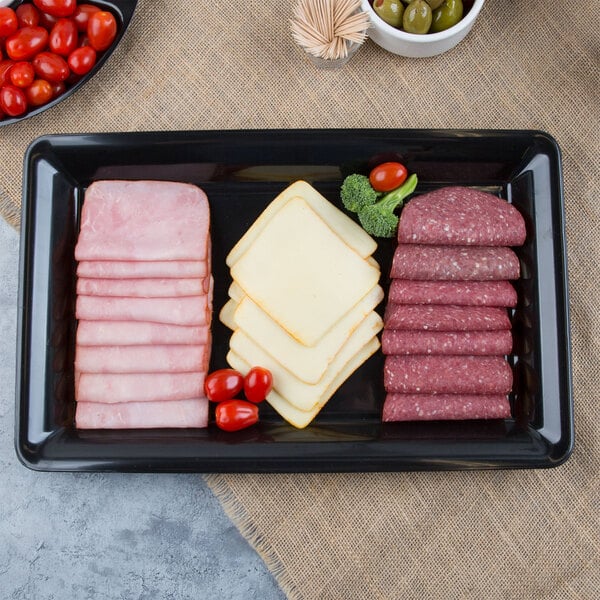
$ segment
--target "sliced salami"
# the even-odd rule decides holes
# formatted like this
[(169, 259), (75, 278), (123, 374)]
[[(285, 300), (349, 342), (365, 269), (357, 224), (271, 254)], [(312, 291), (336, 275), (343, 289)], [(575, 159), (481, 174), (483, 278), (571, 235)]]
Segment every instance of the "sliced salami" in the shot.
[(497, 307), (480, 307), (445, 305), (407, 305), (388, 303), (385, 313), (384, 321), (386, 329), (408, 330), (445, 331), (489, 331), (510, 329), (511, 325), (505, 308)]
[(388, 297), (389, 301), (398, 304), (445, 304), (471, 306), (487, 306), (510, 307), (516, 306), (517, 300), (516, 290), (509, 281), (425, 281), (401, 279), (393, 279), (391, 283)]
[(390, 274), (392, 278), (419, 280), (505, 280), (518, 279), (520, 272), (520, 266), (518, 258), (512, 249), (505, 247), (455, 246), (430, 246), (418, 244), (399, 244), (395, 252)]
[(158, 278), (206, 278), (209, 271), (207, 261), (108, 261), (93, 260), (95, 261), (82, 261), (78, 263), (77, 272), (78, 277), (109, 279), (135, 279)]
[(402, 211), (398, 231), (398, 242), (403, 243), (450, 245), (519, 246), (524, 243), (526, 236), (525, 222), (520, 212), (506, 201), (488, 193), (469, 188), (454, 186), (439, 189), (412, 199)]
[(384, 365), (384, 385), (387, 392), (434, 394), (508, 394), (512, 386), (512, 371), (507, 361), (501, 357), (475, 356), (407, 355), (409, 356), (387, 356)]
[(484, 419), (494, 419), (507, 418), (511, 417), (510, 404), (506, 395), (502, 394), (477, 395), (445, 394), (430, 395), (426, 394), (399, 394), (393, 393), (386, 396), (383, 409), (383, 421), (453, 420)]
[(510, 330), (494, 331), (475, 331), (453, 332), (423, 331), (406, 331), (387, 329), (382, 333), (382, 352), (387, 355), (428, 354), (453, 355), (477, 355), (481, 356), (496, 355), (504, 356), (510, 353), (512, 349), (512, 334)]

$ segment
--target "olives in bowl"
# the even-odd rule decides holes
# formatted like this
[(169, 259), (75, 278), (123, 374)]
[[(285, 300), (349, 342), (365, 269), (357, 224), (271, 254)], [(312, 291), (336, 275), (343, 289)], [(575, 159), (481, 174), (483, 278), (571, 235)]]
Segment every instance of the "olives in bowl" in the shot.
[(426, 57), (438, 55), (449, 50), (458, 44), (471, 29), (484, 4), (484, 0), (361, 0), (362, 9), (370, 15), (369, 37), (380, 46), (393, 53), (409, 57)]

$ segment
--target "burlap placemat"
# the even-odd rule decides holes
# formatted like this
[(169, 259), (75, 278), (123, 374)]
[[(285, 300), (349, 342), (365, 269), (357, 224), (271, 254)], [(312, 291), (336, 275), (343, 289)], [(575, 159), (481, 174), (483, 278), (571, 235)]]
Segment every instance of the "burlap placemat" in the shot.
[(469, 38), (449, 54), (430, 59), (410, 60), (390, 55), (369, 41), (341, 72), (317, 71), (294, 47), (287, 27), (292, 5), (272, 0), (193, 2), (140, 0), (130, 31), (109, 62), (87, 87), (45, 114), (0, 131), (0, 209), (4, 217), (18, 228), (22, 156), (29, 142), (44, 133), (100, 131), (330, 127), (529, 128), (546, 130), (556, 138), (563, 150), (570, 273), (577, 441), (573, 457), (561, 468), (544, 471), (343, 475), (217, 475), (206, 478), (230, 516), (263, 557), (290, 598), (596, 598), (600, 585), (599, 500), (600, 414), (596, 391), (599, 369), (600, 162), (599, 34), (595, 3), (499, 1), (488, 0)]

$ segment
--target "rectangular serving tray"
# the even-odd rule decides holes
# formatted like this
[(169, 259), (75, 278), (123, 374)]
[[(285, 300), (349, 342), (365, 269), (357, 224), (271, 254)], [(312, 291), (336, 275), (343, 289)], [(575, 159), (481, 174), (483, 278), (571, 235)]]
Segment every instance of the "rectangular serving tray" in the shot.
[[(557, 143), (544, 132), (472, 130), (354, 130), (270, 130), (130, 133), (44, 136), (31, 143), (24, 160), (16, 389), (16, 450), (21, 462), (31, 469), (50, 471), (305, 472), (318, 471), (383, 471), (553, 467), (568, 459), (574, 442), (567, 273), (561, 159)], [(231, 281), (224, 257), (271, 200), (292, 181), (305, 178), (338, 207), (342, 177), (352, 172), (367, 172), (370, 165), (399, 157), (419, 178), (418, 194), (446, 185), (472, 186), (503, 196), (524, 214), (528, 232), (526, 244), (517, 250), (523, 274), (517, 285), (520, 303), (511, 313), (515, 337), (514, 353), (509, 357), (515, 379), (511, 402), (513, 419), (486, 421), (403, 423), (381, 423), (384, 394), (382, 379), (383, 356), (379, 351), (340, 388), (314, 422), (304, 430), (295, 430), (266, 405), (262, 405), (259, 425), (233, 434), (220, 431), (213, 423), (205, 430), (188, 429), (81, 431), (74, 428), (75, 261), (73, 254), (84, 191), (92, 181), (102, 179), (159, 179), (194, 183), (205, 189), (211, 205), (212, 265), (215, 282), (212, 369), (224, 367), (230, 333), (217, 319)], [(382, 267), (382, 285), (387, 292), (394, 240), (381, 240), (375, 256)]]

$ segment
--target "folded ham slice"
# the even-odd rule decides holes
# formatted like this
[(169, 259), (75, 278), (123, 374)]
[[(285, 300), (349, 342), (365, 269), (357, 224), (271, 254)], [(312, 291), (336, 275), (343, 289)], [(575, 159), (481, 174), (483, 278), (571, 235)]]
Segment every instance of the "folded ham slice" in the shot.
[(197, 326), (185, 326), (139, 321), (96, 321), (80, 320), (77, 329), (77, 345), (82, 346), (103, 346), (150, 345), (154, 344), (163, 345), (177, 344), (182, 345), (201, 345), (209, 343), (209, 325)]
[(205, 376), (205, 371), (185, 373), (128, 373), (124, 374), (82, 373), (79, 377), (76, 389), (76, 401), (81, 402), (113, 403), (128, 402), (146, 402), (179, 400), (204, 397), (203, 387)]
[(107, 279), (79, 278), (77, 282), (77, 295), (117, 297), (140, 297), (145, 298), (166, 297), (199, 296), (207, 291), (208, 279), (192, 278), (131, 279)]
[(208, 420), (208, 400), (204, 398), (157, 402), (129, 402), (114, 404), (106, 404), (90, 402), (77, 402), (75, 418), (76, 427), (80, 429), (113, 429), (148, 428), (202, 428), (207, 426)]
[(82, 373), (145, 373), (162, 372), (169, 373), (196, 372), (207, 368), (209, 351), (208, 346), (176, 345), (152, 346), (80, 346), (76, 347), (75, 366), (76, 371)]
[(75, 260), (136, 260), (141, 261), (206, 260), (208, 255), (207, 238), (198, 232), (207, 232), (210, 217), (207, 197), (199, 187), (187, 184), (163, 181), (128, 181), (106, 180), (92, 183), (86, 191), (83, 205), (79, 238), (75, 250)]
[(175, 298), (125, 298), (90, 296), (78, 296), (76, 303), (76, 318), (88, 320), (133, 321), (141, 321), (191, 326), (196, 325), (204, 326), (210, 324), (210, 305), (207, 295)]
[(84, 261), (78, 262), (77, 271), (78, 277), (93, 278), (122, 279), (155, 278), (203, 278), (207, 277), (209, 270), (207, 261), (136, 261), (132, 260), (114, 261)]

